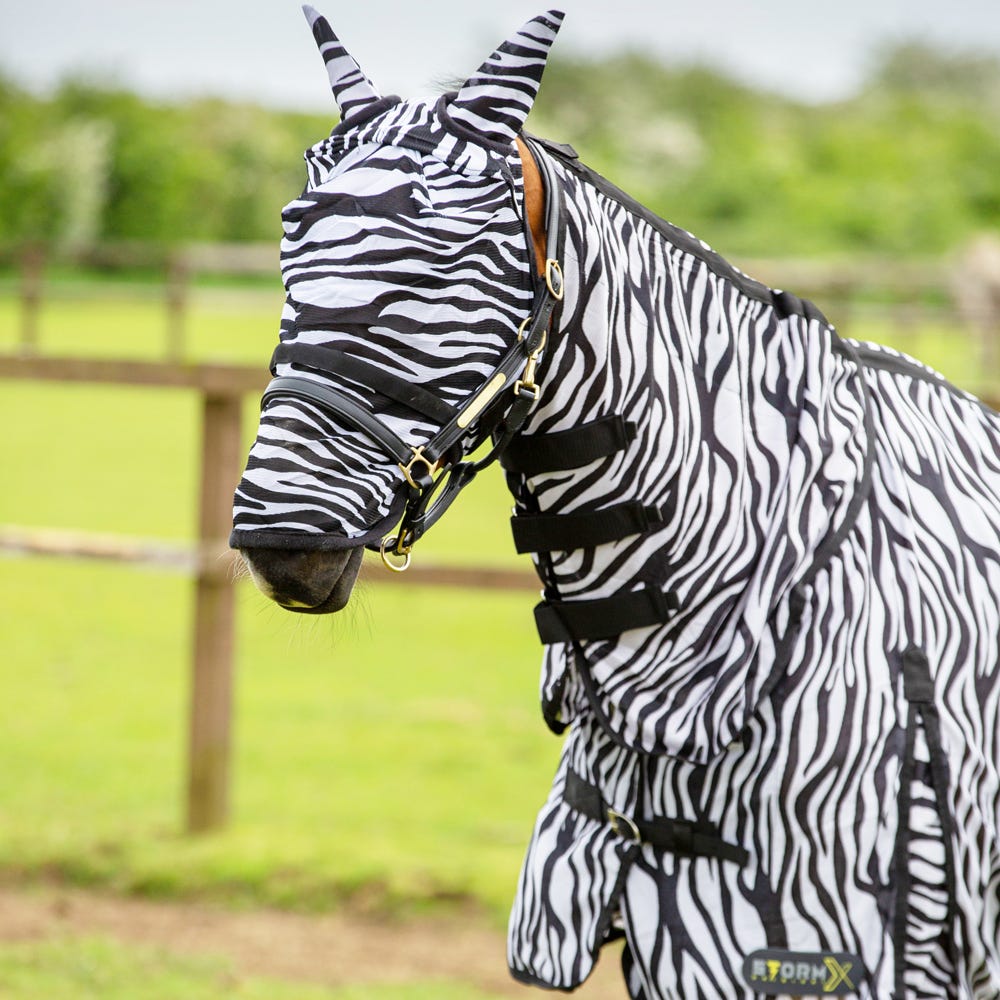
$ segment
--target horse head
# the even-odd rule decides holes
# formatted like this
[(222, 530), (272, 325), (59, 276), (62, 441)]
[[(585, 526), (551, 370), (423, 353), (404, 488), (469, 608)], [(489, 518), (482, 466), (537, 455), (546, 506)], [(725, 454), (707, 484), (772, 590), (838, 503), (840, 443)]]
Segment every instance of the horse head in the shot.
[(535, 263), (540, 229), (533, 164), (522, 160), (521, 128), (536, 96), (548, 53), (563, 17), (557, 11), (538, 16), (495, 50), (459, 90), (429, 104), (381, 96), (321, 16), (307, 6), (306, 12), (340, 110), (340, 124), (305, 153), (308, 175), (305, 190), (282, 211), (281, 269), (287, 295), (257, 436), (235, 496), (233, 539), (260, 590), (288, 610), (312, 613), (336, 612), (348, 603), (365, 547), (381, 549), (387, 562), (408, 559), (409, 550), (477, 470), (465, 458), (492, 434), (510, 437), (532, 403), (530, 376), (540, 357), (562, 275), (551, 266), (541, 281)]

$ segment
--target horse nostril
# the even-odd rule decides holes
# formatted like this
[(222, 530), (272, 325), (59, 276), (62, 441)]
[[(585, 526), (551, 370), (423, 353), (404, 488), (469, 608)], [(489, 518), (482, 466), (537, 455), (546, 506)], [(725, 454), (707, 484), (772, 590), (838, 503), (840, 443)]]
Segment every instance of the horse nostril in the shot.
[(332, 586), (322, 586), (318, 581), (282, 580), (280, 584), (276, 585), (272, 583), (269, 587), (269, 595), (275, 602), (287, 607), (312, 608), (322, 604), (328, 597)]
[(311, 610), (338, 611), (347, 603), (360, 566), (363, 548), (332, 552), (250, 548), (242, 550), (241, 554), (255, 584), (262, 593), (277, 603), (291, 610)]
[(315, 565), (315, 554), (280, 550), (258, 550), (252, 553), (243, 552), (243, 557), (257, 586), (266, 596), (283, 605), (303, 607), (314, 607), (326, 600), (343, 567), (338, 567), (336, 573), (319, 571)]

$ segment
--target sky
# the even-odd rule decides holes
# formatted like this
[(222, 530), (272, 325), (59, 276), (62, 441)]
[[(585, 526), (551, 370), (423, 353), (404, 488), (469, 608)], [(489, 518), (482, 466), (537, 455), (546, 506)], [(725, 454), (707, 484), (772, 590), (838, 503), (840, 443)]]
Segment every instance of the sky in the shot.
[[(312, 111), (332, 106), (325, 75), (297, 0), (43, 0), (0, 0), (0, 70), (35, 90), (44, 91), (68, 73), (82, 72), (167, 100), (205, 94), (256, 101), (273, 107)], [(878, 45), (917, 38), (944, 46), (1000, 55), (1000, 0), (757, 0), (749, 3), (723, 0), (563, 0), (567, 17), (555, 46), (564, 55), (591, 56), (626, 48), (639, 49), (676, 62), (707, 61), (742, 79), (810, 101), (832, 100), (849, 95), (861, 82)], [(312, 0), (382, 93), (418, 97), (438, 92), (440, 82), (466, 78), (508, 34), (545, 8), (540, 0), (506, 0), (488, 3), (460, 0)]]

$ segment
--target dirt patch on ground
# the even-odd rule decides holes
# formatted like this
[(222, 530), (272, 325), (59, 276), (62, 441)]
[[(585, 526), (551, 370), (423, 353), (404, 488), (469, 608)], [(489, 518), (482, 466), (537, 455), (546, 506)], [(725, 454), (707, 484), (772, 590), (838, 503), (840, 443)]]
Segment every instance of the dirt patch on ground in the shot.
[[(309, 916), (273, 910), (234, 912), (201, 904), (152, 902), (78, 890), (46, 887), (27, 889), (0, 888), (0, 942), (60, 936), (103, 935), (122, 941), (157, 947), (176, 954), (224, 956), (238, 973), (333, 986), (370, 983), (395, 983), (438, 978), (462, 982), (497, 995), (526, 998), (543, 995), (515, 983), (506, 971), (504, 934), (485, 926), (457, 920), (427, 919), (394, 923), (339, 914)], [(618, 948), (609, 947), (589, 981), (574, 996), (592, 1000), (617, 1000), (626, 996), (618, 964)]]

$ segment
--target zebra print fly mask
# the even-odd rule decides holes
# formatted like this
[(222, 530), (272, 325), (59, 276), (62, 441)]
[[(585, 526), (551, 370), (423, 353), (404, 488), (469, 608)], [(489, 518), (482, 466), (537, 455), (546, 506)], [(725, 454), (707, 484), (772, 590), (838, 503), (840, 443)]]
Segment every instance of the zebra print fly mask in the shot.
[[(259, 432), (235, 495), (233, 545), (273, 548), (340, 549), (365, 545), (404, 556), (481, 467), (498, 457), (539, 397), (534, 377), (554, 310), (563, 293), (558, 254), (562, 228), (559, 183), (547, 177), (546, 224), (550, 257), (543, 277), (537, 274), (516, 139), (537, 92), (550, 46), (563, 18), (557, 11), (535, 18), (499, 48), (456, 94), (445, 95), (434, 105), (380, 97), (323, 17), (306, 7), (343, 118), (329, 137), (306, 151), (307, 188), (283, 210), (281, 264), (286, 297), (278, 346), (270, 363), (274, 378), (264, 394)], [(479, 462), (461, 461), (493, 433), (496, 444)]]

